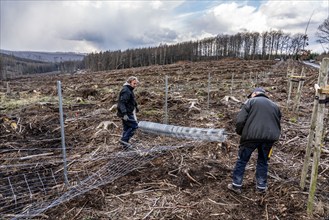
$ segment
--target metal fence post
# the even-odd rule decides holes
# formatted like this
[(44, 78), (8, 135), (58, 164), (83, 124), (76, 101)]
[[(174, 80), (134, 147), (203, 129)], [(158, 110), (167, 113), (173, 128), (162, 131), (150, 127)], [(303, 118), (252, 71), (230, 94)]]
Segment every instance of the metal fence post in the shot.
[(64, 124), (63, 112), (62, 99), (62, 95), (61, 82), (59, 81), (57, 81), (57, 85), (59, 100), (59, 111), (60, 115), (61, 133), (62, 146), (63, 156), (64, 172), (64, 176), (65, 184), (68, 186), (69, 181), (68, 183), (67, 170), (66, 152), (65, 141)]
[(210, 100), (210, 82), (211, 80), (210, 75), (210, 71), (208, 74), (208, 90), (207, 105), (207, 109), (209, 109), (209, 108), (210, 102), (209, 104)]
[(164, 124), (168, 124), (168, 77), (166, 74), (165, 79), (165, 110), (164, 108), (165, 112)]
[(233, 93), (234, 81), (234, 74), (233, 72), (231, 78), (231, 83), (230, 94), (232, 97)]

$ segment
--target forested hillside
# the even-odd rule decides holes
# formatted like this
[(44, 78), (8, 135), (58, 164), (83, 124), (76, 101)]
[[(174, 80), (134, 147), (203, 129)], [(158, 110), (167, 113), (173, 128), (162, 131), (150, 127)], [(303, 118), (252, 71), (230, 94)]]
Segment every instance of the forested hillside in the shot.
[(85, 54), (70, 52), (48, 52), (28, 51), (13, 51), (5, 50), (1, 49), (0, 52), (2, 54), (4, 54), (20, 58), (37, 61), (46, 62), (54, 62), (54, 63), (58, 62), (73, 61), (80, 61), (84, 59)]
[(5, 79), (12, 78), (24, 75), (31, 74), (45, 73), (54, 72), (74, 72), (79, 68), (83, 68), (81, 61), (77, 61), (53, 62), (45, 62), (16, 57), (11, 55), (3, 54), (1, 52), (0, 59), (0, 79), (4, 80)]
[(297, 34), (293, 35), (279, 31), (272, 31), (263, 33), (251, 32), (238, 33), (234, 35), (220, 34), (215, 37), (207, 38), (201, 40), (178, 43), (173, 45), (161, 44), (157, 47), (153, 47), (113, 51), (108, 51), (97, 53), (92, 53), (86, 56), (84, 60), (85, 66), (93, 71), (98, 71), (145, 66), (172, 64), (181, 61), (202, 61), (217, 60), (228, 57), (234, 57), (249, 60), (269, 60), (277, 58), (309, 58), (313, 55), (305, 49), (308, 44), (308, 37), (304, 34)]

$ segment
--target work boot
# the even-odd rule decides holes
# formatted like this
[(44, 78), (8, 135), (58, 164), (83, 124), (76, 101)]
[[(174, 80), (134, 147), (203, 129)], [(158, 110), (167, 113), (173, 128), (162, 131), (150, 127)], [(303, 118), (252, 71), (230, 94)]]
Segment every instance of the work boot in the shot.
[(134, 149), (133, 145), (132, 145), (127, 142), (120, 140), (119, 140), (121, 148), (126, 151), (129, 151)]
[(133, 146), (131, 144), (127, 144), (123, 146), (123, 148), (125, 151), (129, 151), (134, 150)]
[(228, 184), (227, 188), (232, 191), (236, 193), (237, 194), (241, 194), (242, 192), (241, 187), (234, 186), (233, 184)]
[(259, 194), (265, 194), (267, 189), (267, 187), (263, 188), (256, 187), (256, 192)]

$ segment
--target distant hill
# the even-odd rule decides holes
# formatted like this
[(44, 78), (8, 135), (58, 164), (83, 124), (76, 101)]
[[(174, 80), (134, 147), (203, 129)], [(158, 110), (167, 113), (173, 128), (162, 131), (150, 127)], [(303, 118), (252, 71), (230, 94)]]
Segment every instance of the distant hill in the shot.
[[(80, 69), (84, 69), (83, 61), (78, 57), (73, 58), (73, 56), (68, 60), (67, 56), (62, 58), (61, 62), (57, 61), (58, 62), (50, 61), (45, 61), (43, 56), (42, 61), (34, 59), (18, 57), (12, 54), (9, 55), (4, 53), (0, 53), (0, 80), (9, 79), (19, 77), (23, 75), (35, 74), (52, 73), (72, 73)], [(79, 59), (81, 60), (72, 60), (74, 59)]]
[(0, 49), (0, 53), (26, 59), (44, 62), (53, 62), (53, 63), (69, 61), (82, 61), (86, 54), (70, 52), (45, 52), (25, 51), (12, 51)]

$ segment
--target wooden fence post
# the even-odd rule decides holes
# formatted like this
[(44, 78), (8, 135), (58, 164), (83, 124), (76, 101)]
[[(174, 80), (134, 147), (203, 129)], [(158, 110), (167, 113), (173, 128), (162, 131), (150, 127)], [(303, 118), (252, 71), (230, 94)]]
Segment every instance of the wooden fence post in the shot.
[(288, 81), (289, 85), (288, 97), (287, 98), (286, 108), (289, 109), (291, 96), (293, 88), (293, 83), (299, 83), (297, 89), (297, 91), (295, 95), (295, 100), (294, 105), (292, 109), (293, 113), (297, 113), (299, 106), (300, 99), (301, 95), (301, 91), (304, 83), (305, 77), (304, 68), (303, 68), (300, 76), (294, 75), (289, 75)]
[(308, 215), (312, 215), (314, 203), (314, 199), (316, 188), (318, 173), (318, 167), (320, 159), (321, 152), (321, 148), (323, 144), (323, 138), (322, 136), (324, 127), (323, 124), (325, 110), (326, 96), (327, 92), (329, 95), (329, 91), (320, 91), (326, 88), (328, 77), (329, 62), (329, 58), (324, 58), (322, 61), (319, 74), (319, 82), (320, 90), (316, 88), (316, 94), (318, 105), (318, 110), (316, 114), (316, 118), (315, 139), (315, 147), (314, 149), (313, 160), (311, 178), (309, 190), (309, 193), (307, 207), (307, 211)]
[(289, 85), (288, 95), (286, 105), (287, 109), (289, 109), (290, 99), (292, 91), (293, 83), (292, 84), (292, 79), (289, 75), (288, 81)]
[(297, 93), (295, 99), (293, 110), (294, 114), (297, 114), (299, 109), (301, 95), (304, 82), (305, 78), (305, 74), (304, 67), (302, 69), (300, 78), (298, 86)]
[(294, 75), (295, 69), (294, 65), (293, 67), (293, 62), (292, 60), (288, 60), (288, 63), (287, 72), (286, 76), (288, 80), (287, 81), (287, 88), (289, 88), (290, 82), (290, 76)]
[(310, 128), (308, 138), (307, 145), (306, 147), (304, 161), (301, 176), (300, 186), (304, 191), (306, 177), (308, 170), (310, 160), (311, 150), (313, 143), (316, 125), (316, 120), (318, 108), (318, 104), (317, 100), (314, 100), (313, 108), (312, 112)]
[(6, 94), (10, 94), (11, 92), (9, 82), (7, 82), (6, 85)]

